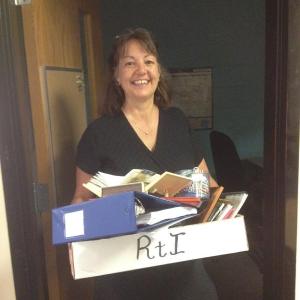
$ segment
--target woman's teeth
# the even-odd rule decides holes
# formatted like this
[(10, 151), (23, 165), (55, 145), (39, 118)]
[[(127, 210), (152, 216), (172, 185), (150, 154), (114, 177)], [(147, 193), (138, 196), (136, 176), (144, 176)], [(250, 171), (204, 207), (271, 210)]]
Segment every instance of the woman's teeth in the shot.
[(146, 80), (137, 80), (132, 82), (136, 85), (144, 85), (148, 83), (150, 81)]

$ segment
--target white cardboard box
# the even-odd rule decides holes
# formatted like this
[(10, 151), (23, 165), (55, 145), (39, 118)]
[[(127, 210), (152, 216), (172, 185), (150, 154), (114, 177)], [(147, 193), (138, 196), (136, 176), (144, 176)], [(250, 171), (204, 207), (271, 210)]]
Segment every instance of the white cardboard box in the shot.
[(243, 216), (237, 216), (236, 218), (219, 221), (168, 228), (164, 227), (154, 231), (97, 240), (76, 242), (72, 242), (73, 268), (73, 275), (74, 279), (78, 279), (120, 272), (189, 260), (226, 254), (239, 252), (248, 250), (248, 244), (245, 225)]

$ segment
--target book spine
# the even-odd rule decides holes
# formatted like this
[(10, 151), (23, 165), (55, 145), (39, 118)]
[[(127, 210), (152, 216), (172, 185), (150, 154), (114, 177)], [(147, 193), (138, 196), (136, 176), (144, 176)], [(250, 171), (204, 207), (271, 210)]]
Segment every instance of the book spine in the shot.
[(223, 220), (224, 218), (233, 207), (231, 204), (225, 204), (225, 205), (222, 210), (218, 215), (216, 218), (216, 220)]
[(214, 221), (222, 210), (225, 205), (225, 204), (220, 202), (214, 209), (208, 219), (209, 222)]

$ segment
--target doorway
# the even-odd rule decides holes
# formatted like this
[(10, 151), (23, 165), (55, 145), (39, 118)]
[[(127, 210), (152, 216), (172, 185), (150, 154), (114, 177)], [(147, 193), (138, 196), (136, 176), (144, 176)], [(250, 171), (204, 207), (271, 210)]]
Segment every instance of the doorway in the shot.
[[(37, 175), (35, 163), (36, 158), (34, 149), (31, 113), (29, 109), (29, 94), (27, 82), (26, 63), (24, 59), (23, 35), (20, 8), (11, 5), (9, 0), (1, 0), (0, 5), (4, 16), (1, 20), (1, 30), (6, 34), (1, 34), (1, 89), (1, 162), (3, 170), (3, 178), (9, 223), (17, 295), (22, 299), (47, 299), (46, 284), (45, 262), (41, 254), (43, 250), (43, 243), (41, 237), (40, 215), (36, 212), (32, 184), (35, 180)], [(266, 7), (267, 57), (265, 106), (267, 110), (265, 117), (265, 135), (268, 139), (265, 143), (265, 190), (266, 197), (264, 221), (266, 225), (265, 240), (268, 247), (265, 258), (264, 287), (265, 299), (289, 299), (282, 294), (283, 288), (287, 285), (285, 273), (286, 258), (284, 248), (284, 234), (286, 219), (284, 212), (286, 186), (280, 183), (285, 182), (287, 154), (285, 150), (287, 137), (286, 128), (287, 110), (286, 87), (288, 2), (281, 0), (274, 1), (266, 0)], [(28, 253), (28, 249), (32, 249), (31, 244), (36, 245), (34, 255), (36, 259), (32, 260), (32, 252)], [(24, 232), (22, 228), (30, 228), (30, 233)], [(16, 194), (16, 184), (22, 184)], [(293, 288), (294, 277), (291, 275), (290, 281)]]

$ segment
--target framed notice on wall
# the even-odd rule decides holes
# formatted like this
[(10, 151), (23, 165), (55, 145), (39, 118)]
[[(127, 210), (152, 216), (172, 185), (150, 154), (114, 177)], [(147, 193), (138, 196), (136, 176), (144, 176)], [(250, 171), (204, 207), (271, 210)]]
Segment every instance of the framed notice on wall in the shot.
[(212, 68), (202, 68), (204, 69), (182, 70), (171, 70), (171, 79), (172, 97), (173, 105), (182, 109), (188, 118), (191, 126), (194, 129), (208, 129), (212, 128), (213, 122), (212, 76)]

